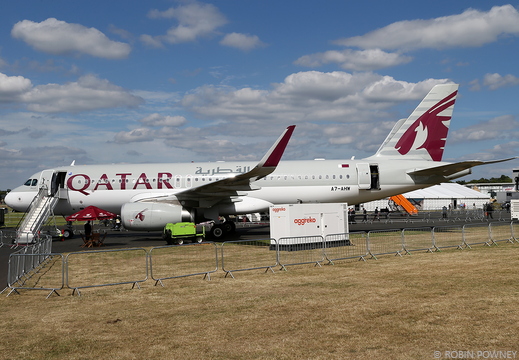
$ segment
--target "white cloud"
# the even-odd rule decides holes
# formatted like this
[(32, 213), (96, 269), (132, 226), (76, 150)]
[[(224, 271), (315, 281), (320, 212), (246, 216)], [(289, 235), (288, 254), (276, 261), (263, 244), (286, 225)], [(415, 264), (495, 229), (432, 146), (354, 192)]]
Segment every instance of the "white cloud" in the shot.
[(403, 81), (398, 81), (389, 76), (384, 76), (378, 81), (371, 84), (364, 89), (364, 95), (371, 101), (384, 101), (396, 102), (408, 100), (420, 100), (436, 85), (450, 83), (451, 81), (447, 79), (427, 79), (417, 83), (411, 83)]
[(188, 121), (182, 116), (166, 116), (156, 113), (151, 114), (140, 120), (141, 123), (146, 126), (152, 126), (156, 127), (157, 126), (178, 127), (183, 125)]
[(505, 116), (501, 116), (473, 125), (455, 131), (449, 136), (449, 140), (455, 142), (463, 142), (480, 141), (496, 139), (507, 139), (505, 138), (514, 139), (519, 135), (519, 121), (517, 121), (513, 115), (506, 115)]
[(485, 74), (483, 81), (483, 85), (489, 87), (490, 90), (495, 90), (499, 88), (511, 86), (515, 86), (519, 85), (519, 78), (516, 77), (510, 74), (503, 76), (497, 73), (491, 74)]
[(154, 37), (149, 35), (143, 34), (145, 35), (141, 35), (140, 38), (141, 42), (150, 47), (157, 48), (163, 48), (164, 46), (161, 40), (160, 41), (160, 37)]
[(469, 9), (460, 14), (424, 20), (399, 21), (382, 28), (375, 30), (364, 35), (337, 40), (335, 43), (346, 46), (355, 46), (366, 49), (370, 48), (393, 49), (414, 49), (427, 48), (442, 49), (456, 47), (478, 47), (488, 43), (495, 42), (501, 35), (519, 35), (519, 13), (511, 4), (503, 6), (496, 6), (487, 12)]
[(340, 51), (334, 50), (304, 56), (295, 61), (295, 64), (303, 66), (314, 67), (330, 63), (336, 63), (342, 68), (347, 70), (366, 71), (376, 70), (407, 63), (411, 61), (411, 57), (395, 53), (389, 53), (379, 49), (357, 50), (348, 49)]
[(135, 107), (143, 103), (142, 98), (133, 95), (129, 93), (122, 88), (113, 84), (106, 80), (100, 79), (92, 75), (80, 77), (77, 82), (73, 82), (62, 85), (56, 84), (41, 85), (35, 87), (21, 95), (20, 99), (27, 104), (27, 108), (32, 111), (48, 113), (69, 112), (77, 112), (93, 110), (105, 108), (126, 107)]
[(0, 72), (0, 102), (9, 102), (16, 101), (20, 98), (18, 97), (32, 88), (32, 82), (28, 79), (21, 76), (8, 76)]
[(110, 59), (122, 59), (127, 57), (132, 49), (128, 44), (111, 40), (98, 30), (94, 28), (88, 28), (82, 25), (69, 23), (52, 18), (50, 18), (39, 23), (28, 20), (24, 20), (17, 23), (12, 28), (11, 35), (15, 38), (20, 39), (37, 50), (56, 55), (65, 55), (77, 53), (87, 54), (92, 56)]
[[(421, 100), (434, 85), (447, 82), (442, 79), (431, 79), (416, 83), (398, 81), (393, 78), (372, 73), (321, 72), (311, 71), (289, 75), (282, 83), (274, 84), (271, 90), (258, 90), (250, 88), (235, 89), (228, 87), (205, 86), (197, 89), (196, 93), (186, 95), (182, 101), (183, 108), (192, 112), (197, 117), (212, 121), (211, 133), (241, 136), (243, 132), (274, 135), (271, 129), (298, 123), (298, 132), (301, 139), (306, 137), (322, 144), (324, 151), (329, 151), (329, 145), (347, 144), (358, 149), (375, 151), (396, 121), (400, 116), (393, 113), (395, 105), (403, 102)], [(334, 127), (337, 131), (325, 132), (330, 126)], [(301, 135), (302, 129), (308, 128), (307, 133)]]
[(141, 35), (141, 40), (147, 44), (156, 47), (161, 46), (163, 42), (174, 44), (196, 41), (198, 38), (210, 36), (216, 34), (216, 29), (228, 23), (225, 16), (213, 5), (194, 2), (185, 5), (181, 5), (175, 8), (170, 8), (165, 11), (151, 10), (148, 15), (152, 19), (162, 18), (169, 19), (175, 19), (179, 24), (170, 28), (165, 35), (156, 36), (146, 35)]
[(122, 131), (116, 134), (114, 138), (115, 142), (120, 143), (142, 142), (155, 140), (153, 139), (155, 138), (154, 133), (156, 132), (150, 129), (143, 128), (139, 128), (128, 132), (126, 131)]
[(226, 35), (220, 42), (221, 45), (237, 48), (244, 51), (249, 51), (256, 48), (265, 46), (265, 44), (260, 40), (258, 36), (254, 35), (242, 34), (234, 32)]

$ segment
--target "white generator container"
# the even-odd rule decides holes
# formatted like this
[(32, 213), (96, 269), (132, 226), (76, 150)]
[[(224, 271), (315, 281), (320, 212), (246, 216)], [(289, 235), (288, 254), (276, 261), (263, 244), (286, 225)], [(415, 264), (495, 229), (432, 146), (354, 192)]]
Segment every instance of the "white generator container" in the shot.
[[(348, 225), (348, 207), (346, 203), (319, 203), (317, 204), (292, 204), (271, 206), (269, 210), (270, 220), (270, 236), (282, 245), (291, 245), (317, 241), (314, 237), (321, 236), (324, 238), (328, 235), (333, 234), (347, 234), (349, 230)], [(281, 244), (280, 239), (283, 239)]]
[(510, 208), (511, 212), (511, 218), (512, 220), (517, 219), (519, 220), (519, 199), (513, 199), (509, 201), (511, 206)]

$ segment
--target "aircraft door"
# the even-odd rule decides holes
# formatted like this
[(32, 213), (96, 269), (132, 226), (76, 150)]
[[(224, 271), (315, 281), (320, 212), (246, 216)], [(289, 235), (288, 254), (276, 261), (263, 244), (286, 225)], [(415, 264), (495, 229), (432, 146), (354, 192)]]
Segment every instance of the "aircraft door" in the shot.
[(48, 195), (54, 195), (57, 190), (57, 188), (55, 184), (56, 180), (56, 175), (54, 170), (45, 170), (41, 172), (41, 174), (38, 187), (41, 188), (42, 186), (46, 186)]
[(39, 187), (45, 185), (47, 188), (47, 193), (49, 196), (53, 196), (61, 189), (65, 189), (65, 184), (66, 172), (57, 172), (53, 170), (44, 170), (41, 174), (39, 183)]
[(380, 188), (380, 182), (378, 165), (370, 165), (370, 170), (371, 184), (370, 189), (375, 190), (379, 190)]
[(369, 163), (358, 163), (356, 166), (357, 170), (358, 180), (359, 189), (370, 189), (371, 187), (371, 176), (370, 167)]
[(358, 181), (359, 189), (370, 190), (380, 190), (380, 183), (378, 166), (377, 164), (359, 163), (357, 165)]

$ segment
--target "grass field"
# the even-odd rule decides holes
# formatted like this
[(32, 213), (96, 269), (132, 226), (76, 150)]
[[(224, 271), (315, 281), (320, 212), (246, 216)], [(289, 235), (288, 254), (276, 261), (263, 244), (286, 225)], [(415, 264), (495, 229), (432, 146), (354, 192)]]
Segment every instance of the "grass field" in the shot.
[(310, 265), (289, 267), (287, 271), (266, 272), (258, 271), (241, 272), (235, 279), (225, 278), (223, 272), (214, 273), (209, 282), (200, 276), (166, 280), (162, 288), (147, 280), (138, 291), (129, 285), (86, 289), (79, 298), (62, 289), (61, 297), (53, 296), (46, 300), (42, 291), (23, 291), (18, 295), (0, 296), (1, 358), (18, 359), (250, 359), (423, 359), (446, 358), (454, 351), (518, 351), (517, 335), (519, 320), (518, 244), (500, 243), (498, 247), (478, 246), (464, 250), (447, 250), (435, 253), (416, 252), (407, 257), (382, 256), (377, 260), (350, 262), (338, 261), (333, 265), (314, 267)]

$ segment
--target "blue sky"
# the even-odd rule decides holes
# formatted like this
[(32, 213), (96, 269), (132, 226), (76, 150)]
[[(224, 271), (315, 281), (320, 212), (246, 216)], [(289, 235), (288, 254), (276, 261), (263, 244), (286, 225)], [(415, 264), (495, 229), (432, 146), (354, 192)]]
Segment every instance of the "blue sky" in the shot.
[[(373, 154), (397, 120), (407, 116), (434, 84), (452, 81), (461, 84), (443, 160), (452, 161), (475, 159), (488, 160), (519, 155), (519, 72), (517, 68), (519, 32), (518, 5), (500, 1), (444, 1), (426, 2), (394, 1), (258, 1), (228, 0), (215, 2), (158, 0), (144, 1), (109, 1), (29, 0), (2, 4), (0, 15), (0, 189), (14, 188), (38, 170), (71, 164), (124, 163), (177, 162), (231, 160), (258, 160), (288, 124), (298, 125), (283, 159), (360, 158)], [(479, 168), (464, 179), (508, 175), (519, 166), (519, 160)]]

